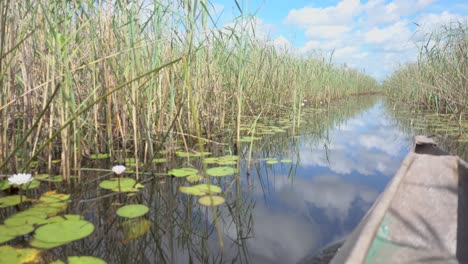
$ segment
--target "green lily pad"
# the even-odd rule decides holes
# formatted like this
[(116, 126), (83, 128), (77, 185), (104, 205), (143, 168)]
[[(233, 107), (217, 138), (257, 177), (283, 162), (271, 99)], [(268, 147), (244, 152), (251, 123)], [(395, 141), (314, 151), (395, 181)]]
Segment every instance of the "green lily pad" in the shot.
[(209, 158), (205, 158), (203, 159), (203, 163), (208, 164), (212, 164), (217, 163), (219, 159), (215, 157), (211, 157)]
[(197, 201), (201, 204), (207, 206), (217, 206), (222, 204), (225, 203), (225, 199), (223, 197), (219, 196), (203, 196)]
[(40, 215), (13, 215), (5, 220), (4, 223), (6, 226), (13, 227), (21, 226), (26, 225), (33, 225), (38, 224), (44, 221), (44, 219), (48, 216), (43, 217)]
[(66, 194), (58, 193), (55, 191), (50, 191), (41, 195), (41, 196), (39, 199), (40, 202), (47, 203), (47, 204), (58, 203), (66, 201), (70, 199), (70, 194)]
[(185, 157), (183, 158), (192, 157), (199, 157), (202, 155), (199, 153), (186, 152), (182, 151), (177, 151), (175, 154), (179, 157)]
[(135, 239), (145, 234), (149, 229), (151, 225), (150, 221), (144, 218), (137, 218), (135, 219), (131, 219), (123, 222), (122, 224), (122, 228), (125, 238), (127, 241)]
[(40, 258), (39, 254), (41, 253), (39, 250), (27, 248), (19, 249), (21, 248), (14, 248), (8, 245), (5, 245), (0, 247), (0, 253), (1, 259), (0, 263), (9, 263), (7, 264), (14, 263), (40, 263)]
[(90, 235), (94, 230), (94, 225), (88, 221), (82, 220), (66, 220), (66, 221), (55, 223), (45, 225), (38, 228), (35, 232), (34, 238), (47, 243), (57, 243), (70, 242), (84, 238)]
[(198, 171), (198, 170), (191, 168), (175, 168), (177, 169), (172, 169), (168, 171), (168, 174), (177, 177), (185, 177), (196, 174)]
[[(118, 192), (119, 182), (119, 178), (111, 178), (110, 180), (106, 180), (102, 181), (99, 185), (101, 188), (115, 191), (116, 189)], [(122, 177), (121, 179), (120, 177), (120, 186), (121, 190), (124, 190), (133, 189), (136, 184), (136, 182), (134, 179), (130, 178), (126, 178)]]
[[(20, 204), (20, 195), (10, 195), (12, 196), (8, 196), (0, 198), (0, 208), (4, 208), (17, 205)], [(23, 196), (23, 201), (26, 201), (27, 199), (27, 197)]]
[(27, 184), (22, 185), (21, 188), (24, 190), (34, 189), (39, 187), (40, 183), (38, 180), (33, 180)]
[(10, 188), (10, 184), (9, 184), (8, 180), (0, 180), (0, 191), (6, 190), (6, 189)]
[(222, 177), (234, 174), (236, 171), (234, 168), (230, 167), (215, 167), (213, 168), (207, 169), (206, 173), (210, 176)]
[(0, 243), (8, 242), (9, 241), (14, 239), (15, 237), (16, 236), (11, 236), (3, 234), (0, 234)]
[(45, 242), (35, 238), (34, 238), (28, 243), (33, 247), (34, 247), (42, 249), (49, 249), (64, 245), (65, 244), (70, 243), (68, 242), (61, 242), (55, 243)]
[(94, 160), (105, 159), (109, 158), (110, 156), (110, 154), (108, 153), (99, 153), (95, 154), (91, 154), (90, 156), (90, 159)]
[(267, 160), (266, 163), (270, 165), (276, 164), (279, 162), (276, 160)]
[(149, 211), (149, 208), (147, 206), (139, 204), (133, 204), (131, 205), (127, 205), (120, 208), (116, 212), (119, 216), (127, 218), (135, 218), (141, 216), (145, 214)]
[(283, 159), (279, 161), (282, 163), (290, 163), (294, 162), (290, 159)]
[(99, 258), (88, 256), (70, 256), (72, 257), (68, 257), (68, 263), (71, 264), (105, 264), (107, 263), (103, 260)]
[(246, 136), (241, 138), (240, 137), (239, 142), (249, 143), (255, 140), (258, 140), (262, 138), (258, 137), (256, 137)]
[(49, 174), (38, 174), (38, 175), (34, 177), (37, 179), (48, 179), (49, 178)]
[(194, 183), (202, 180), (205, 178), (201, 175), (191, 175), (187, 177), (186, 180), (191, 183)]
[(11, 227), (13, 226), (0, 225), (0, 234), (8, 236), (12, 236), (14, 237), (27, 234), (32, 232), (34, 229), (35, 228), (31, 225), (25, 225), (17, 226)]
[(156, 158), (151, 161), (154, 163), (163, 163), (167, 162), (167, 159), (165, 158)]
[(55, 159), (57, 160), (52, 160), (51, 163), (53, 164), (57, 164), (61, 162), (61, 160), (59, 159)]
[(197, 184), (199, 185), (189, 186), (183, 186), (179, 187), (179, 190), (184, 193), (191, 195), (195, 195), (198, 196), (206, 195), (210, 193), (209, 191), (211, 191), (212, 195), (214, 193), (221, 193), (222, 189), (218, 186), (211, 184), (208, 188), (208, 184)]

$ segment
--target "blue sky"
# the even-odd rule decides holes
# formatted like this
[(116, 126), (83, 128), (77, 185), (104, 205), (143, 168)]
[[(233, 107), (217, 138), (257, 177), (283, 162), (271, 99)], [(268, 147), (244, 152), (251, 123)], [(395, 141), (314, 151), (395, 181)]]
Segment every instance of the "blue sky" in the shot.
[[(415, 61), (417, 54), (417, 45), (424, 35), (444, 24), (459, 21), (466, 24), (468, 20), (468, 4), (460, 0), (451, 1), (423, 0), (370, 0), (366, 1), (352, 0), (323, 0), (319, 1), (301, 0), (252, 0), (246, 1), (238, 0), (249, 7), (250, 12), (256, 14), (255, 24), (260, 37), (280, 48), (288, 48), (300, 54), (307, 54), (318, 51), (323, 54), (330, 54), (334, 50), (334, 62), (339, 65), (344, 63), (367, 73), (379, 80), (383, 80), (403, 63)], [(238, 14), (234, 0), (212, 0), (220, 20), (220, 25), (227, 22)]]

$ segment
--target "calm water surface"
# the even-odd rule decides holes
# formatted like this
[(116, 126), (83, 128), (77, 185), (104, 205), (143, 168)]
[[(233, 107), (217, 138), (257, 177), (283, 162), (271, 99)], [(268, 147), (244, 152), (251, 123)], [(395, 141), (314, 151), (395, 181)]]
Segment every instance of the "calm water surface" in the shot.
[[(213, 178), (212, 182), (222, 188), (226, 203), (218, 207), (216, 212), (224, 248), (222, 252), (214, 222), (214, 211), (197, 203), (198, 198), (178, 192), (178, 187), (189, 184), (184, 180), (160, 175), (177, 166), (192, 167), (202, 169), (200, 158), (176, 158), (165, 164), (152, 166), (143, 177), (144, 190), (133, 196), (114, 195), (99, 188), (97, 177), (102, 177), (105, 173), (88, 172), (89, 181), (83, 186), (73, 188), (72, 201), (66, 213), (82, 215), (96, 226), (94, 233), (85, 239), (47, 251), (49, 259), (62, 259), (74, 255), (89, 255), (98, 257), (112, 263), (295, 263), (310, 257), (325, 246), (343, 239), (353, 230), (393, 176), (410, 147), (413, 132), (390, 114), (384, 100), (380, 98), (358, 98), (340, 102), (327, 109), (305, 108), (300, 129), (293, 129), (288, 120), (262, 120), (262, 124), (281, 126), (285, 131), (265, 136), (251, 144), (243, 143), (240, 148), (206, 145), (213, 156), (225, 155), (233, 152), (241, 157), (237, 166), (239, 173), (233, 176)], [(127, 224), (115, 214), (119, 205), (141, 203), (151, 208), (145, 219), (148, 226)], [(264, 158), (291, 159), (292, 163), (267, 164)], [(112, 164), (99, 162), (87, 164), (92, 168), (103, 166), (108, 169)], [(29, 237), (15, 239), (12, 244), (27, 245)], [(0, 216), (7, 217), (15, 212), (11, 210), (1, 212)], [(41, 191), (31, 190), (28, 196), (39, 196)]]

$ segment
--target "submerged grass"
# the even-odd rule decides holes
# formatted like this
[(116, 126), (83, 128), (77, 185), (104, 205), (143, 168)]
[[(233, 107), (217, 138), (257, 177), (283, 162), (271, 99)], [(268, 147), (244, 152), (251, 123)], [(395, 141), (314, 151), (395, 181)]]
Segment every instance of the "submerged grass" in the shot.
[[(101, 1), (20, 1), (6, 0), (0, 2), (0, 132), (0, 171), (15, 171), (32, 169), (31, 159), (39, 159), (39, 165), (51, 170), (53, 160), (61, 159), (61, 173), (68, 182), (72, 174), (79, 174), (82, 157), (97, 153), (109, 153), (112, 159), (151, 157), (165, 141), (189, 135), (209, 139), (225, 126), (228, 121), (237, 120), (238, 138), (242, 115), (259, 115), (270, 116), (287, 108), (300, 110), (303, 97), (313, 103), (353, 94), (366, 93), (376, 88), (376, 81), (357, 71), (332, 65), (330, 61), (323, 58), (300, 56), (277, 48), (255, 36), (255, 20), (244, 12), (242, 3), (237, 2), (239, 7), (237, 19), (223, 26), (216, 24), (217, 19), (208, 11), (213, 9), (212, 4), (207, 0), (147, 1), (116, 0), (111, 2)], [(120, 149), (132, 149), (131, 153), (115, 151)], [(136, 178), (139, 171), (137, 163)]]
[(461, 120), (466, 117), (468, 106), (468, 25), (464, 22), (450, 24), (440, 28), (437, 32), (427, 35), (423, 45), (421, 45), (418, 60), (416, 63), (405, 65), (394, 73), (389, 79), (384, 82), (387, 94), (401, 102), (409, 103), (418, 108), (428, 109), (443, 113), (449, 113), (454, 115)]

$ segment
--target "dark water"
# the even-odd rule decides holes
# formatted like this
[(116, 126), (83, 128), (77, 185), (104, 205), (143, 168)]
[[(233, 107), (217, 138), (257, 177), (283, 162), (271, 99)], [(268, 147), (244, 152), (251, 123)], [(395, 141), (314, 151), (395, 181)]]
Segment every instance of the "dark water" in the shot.
[[(253, 144), (243, 143), (239, 149), (208, 144), (206, 148), (215, 156), (237, 152), (241, 160), (236, 166), (240, 172), (233, 176), (212, 179), (212, 183), (221, 186), (226, 203), (218, 207), (216, 213), (224, 248), (222, 252), (214, 222), (214, 211), (197, 203), (198, 198), (178, 192), (178, 187), (189, 184), (183, 180), (160, 175), (177, 165), (202, 169), (200, 158), (183, 159), (179, 157), (166, 164), (150, 166), (140, 179), (146, 188), (135, 195), (113, 194), (98, 187), (99, 180), (94, 180), (106, 173), (84, 172), (84, 184), (73, 187), (72, 202), (68, 208), (68, 214), (80, 214), (95, 225), (95, 232), (85, 239), (47, 251), (44, 256), (45, 260), (62, 259), (74, 255), (87, 255), (99, 257), (111, 263), (295, 263), (309, 258), (326, 245), (343, 239), (350, 233), (391, 179), (408, 151), (415, 131), (396, 115), (390, 113), (389, 108), (383, 98), (359, 98), (340, 102), (327, 108), (318, 109), (306, 108), (302, 117), (300, 129), (293, 129), (288, 120), (266, 119), (259, 123), (282, 126), (286, 131), (264, 136)], [(123, 225), (124, 220), (116, 215), (116, 210), (121, 204), (141, 203), (151, 208), (144, 218), (150, 221), (149, 230), (137, 238), (129, 239), (129, 233), (138, 235), (138, 226), (132, 231)], [(292, 163), (267, 164), (263, 158), (292, 159)], [(108, 168), (113, 164), (92, 162), (86, 165), (91, 168)], [(29, 237), (25, 236), (9, 243), (16, 245), (27, 245)], [(7, 217), (16, 211), (9, 209), (0, 212), (0, 217)], [(40, 195), (41, 191), (33, 190), (28, 193), (29, 197)]]

